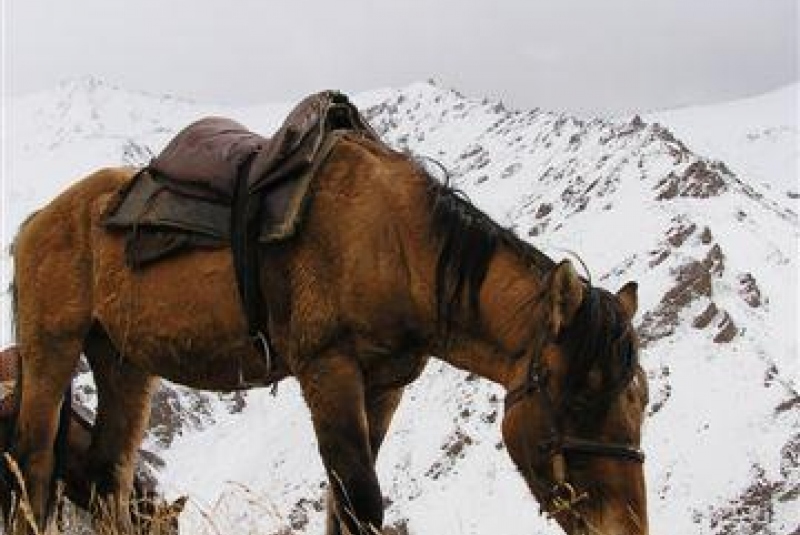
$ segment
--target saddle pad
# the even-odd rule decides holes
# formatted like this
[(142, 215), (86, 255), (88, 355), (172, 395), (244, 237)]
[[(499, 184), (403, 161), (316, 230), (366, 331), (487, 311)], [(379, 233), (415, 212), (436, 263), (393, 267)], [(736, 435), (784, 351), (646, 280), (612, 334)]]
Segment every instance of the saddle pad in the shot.
[(147, 167), (136, 175), (128, 185), (123, 187), (117, 194), (117, 203), (112, 209), (114, 214), (109, 214), (104, 221), (107, 227), (116, 228), (149, 229), (156, 227), (166, 230), (193, 232), (222, 240), (226, 240), (230, 234), (231, 204), (197, 196), (188, 196), (185, 190), (175, 189)]

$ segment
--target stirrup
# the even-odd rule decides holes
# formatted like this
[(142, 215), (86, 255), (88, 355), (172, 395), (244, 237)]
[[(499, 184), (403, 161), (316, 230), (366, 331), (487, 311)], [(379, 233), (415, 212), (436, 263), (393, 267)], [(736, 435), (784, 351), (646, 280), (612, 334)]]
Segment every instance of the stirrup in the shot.
[[(273, 371), (274, 362), (269, 342), (263, 332), (259, 330), (254, 335), (250, 336), (252, 343), (256, 346), (258, 351), (263, 354), (266, 368), (265, 377), (268, 377)], [(240, 359), (238, 369), (238, 388), (245, 389), (267, 386), (264, 382), (259, 383), (247, 381), (244, 375), (242, 363)], [(277, 394), (277, 381), (273, 381), (271, 392), (273, 396)]]
[[(260, 347), (260, 352), (264, 355), (267, 378), (273, 371), (273, 367), (274, 363), (269, 342), (263, 331), (259, 330), (251, 338), (254, 344)], [(239, 386), (243, 387), (258, 386), (265, 386), (262, 384), (254, 383), (250, 383), (245, 380), (241, 364), (239, 365)], [(270, 394), (274, 397), (277, 395), (278, 389), (278, 380), (271, 382)]]
[(266, 368), (266, 374), (268, 375), (272, 373), (273, 369), (273, 362), (271, 350), (267, 339), (263, 332), (260, 329), (252, 338), (254, 343), (261, 348), (261, 351), (264, 356)]

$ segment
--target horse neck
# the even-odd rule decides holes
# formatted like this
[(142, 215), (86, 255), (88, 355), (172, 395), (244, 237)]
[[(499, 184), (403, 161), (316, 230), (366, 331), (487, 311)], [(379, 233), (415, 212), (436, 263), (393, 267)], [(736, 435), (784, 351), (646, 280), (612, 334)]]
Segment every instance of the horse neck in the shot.
[(541, 279), (524, 260), (507, 247), (501, 247), (492, 260), (480, 293), (480, 318), (477, 323), (465, 317), (457, 322), (447, 346), (439, 349), (439, 357), (454, 366), (468, 371), (507, 387), (514, 370), (519, 364), (519, 356), (531, 337), (536, 326), (534, 320), (534, 308), (541, 284)]

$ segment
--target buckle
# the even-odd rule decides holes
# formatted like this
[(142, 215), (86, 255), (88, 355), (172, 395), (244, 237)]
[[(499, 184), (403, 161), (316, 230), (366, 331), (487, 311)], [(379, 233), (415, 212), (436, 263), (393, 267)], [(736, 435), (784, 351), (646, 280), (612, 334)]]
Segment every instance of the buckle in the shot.
[(548, 369), (540, 362), (537, 362), (530, 365), (528, 373), (528, 387), (529, 391), (533, 391), (543, 389), (549, 379), (550, 373)]
[(552, 518), (565, 512), (572, 512), (575, 506), (587, 500), (590, 496), (585, 492), (579, 492), (569, 483), (565, 481), (555, 484), (551, 491), (551, 506), (547, 513), (548, 517)]

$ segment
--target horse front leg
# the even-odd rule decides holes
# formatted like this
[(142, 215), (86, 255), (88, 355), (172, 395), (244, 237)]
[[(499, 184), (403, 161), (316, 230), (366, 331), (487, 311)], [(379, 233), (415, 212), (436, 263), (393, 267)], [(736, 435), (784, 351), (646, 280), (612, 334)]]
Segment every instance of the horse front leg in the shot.
[[(297, 375), (307, 404), (310, 410), (320, 453), (333, 493), (334, 513), (348, 534), (356, 535), (380, 533), (383, 521), (383, 506), (379, 484), (374, 468), (374, 457), (371, 446), (363, 378), (357, 361), (343, 354), (330, 352), (304, 365)], [(333, 535), (338, 531), (328, 532)]]
[[(403, 394), (404, 387), (365, 392), (365, 402), (369, 432), (369, 438), (373, 462), (373, 466), (376, 461), (381, 446)], [(341, 535), (341, 528), (335, 510), (335, 495), (330, 488), (327, 497), (327, 508), (326, 535)]]

